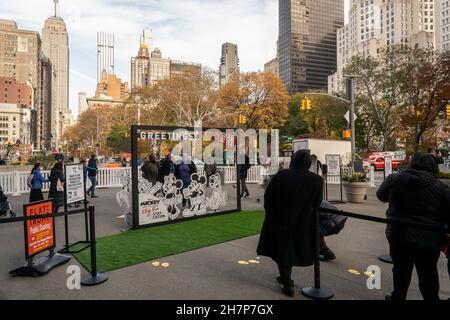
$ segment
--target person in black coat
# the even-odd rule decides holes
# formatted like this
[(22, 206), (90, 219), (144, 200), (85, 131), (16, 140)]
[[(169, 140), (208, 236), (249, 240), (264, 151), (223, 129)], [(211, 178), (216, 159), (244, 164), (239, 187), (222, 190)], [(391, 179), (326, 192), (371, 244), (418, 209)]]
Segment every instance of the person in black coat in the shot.
[(250, 195), (249, 191), (246, 184), (246, 180), (248, 175), (248, 172), (251, 168), (249, 156), (245, 155), (245, 160), (243, 164), (239, 164), (238, 166), (239, 170), (239, 182), (241, 185), (241, 195), (240, 193), (241, 198), (248, 198)]
[(62, 162), (57, 162), (51, 171), (49, 178), (50, 182), (50, 186), (49, 190), (48, 199), (53, 199), (53, 204), (55, 212), (58, 212), (59, 207), (63, 207), (65, 202), (64, 199), (64, 193), (63, 184), (65, 180)]
[(282, 286), (282, 292), (289, 296), (294, 296), (294, 284), (291, 278), (292, 266), (304, 267), (313, 265), (314, 253), (314, 232), (313, 227), (314, 213), (319, 207), (322, 201), (323, 183), (322, 177), (309, 171), (311, 164), (311, 158), (309, 152), (305, 150), (300, 150), (295, 153), (291, 161), (290, 169), (278, 172), (271, 180), (266, 190), (264, 197), (265, 201), (264, 206), (266, 214), (257, 250), (258, 255), (271, 257), (278, 265), (280, 275), (277, 279)]
[[(377, 193), (378, 199), (383, 202), (389, 202), (387, 217), (395, 221), (415, 223), (439, 227), (443, 227), (450, 222), (450, 188), (438, 179), (438, 167), (432, 155), (416, 155), (412, 158), (409, 168), (395, 175), (389, 176), (380, 187)], [(419, 287), (424, 300), (439, 300), (439, 279), (437, 267), (437, 263), (440, 256), (440, 249), (446, 238), (445, 232), (423, 230), (399, 224), (393, 224), (387, 226), (386, 235), (390, 245), (390, 251), (394, 265), (393, 270), (394, 290), (391, 296), (385, 298), (395, 300), (406, 300), (414, 266), (416, 267), (419, 280)]]

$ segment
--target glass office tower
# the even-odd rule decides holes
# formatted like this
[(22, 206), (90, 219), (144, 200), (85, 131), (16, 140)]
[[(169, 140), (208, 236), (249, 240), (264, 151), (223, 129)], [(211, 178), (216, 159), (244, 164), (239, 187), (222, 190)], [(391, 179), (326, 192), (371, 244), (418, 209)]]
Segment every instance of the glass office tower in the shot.
[(280, 77), (290, 94), (301, 92), (311, 89), (327, 89), (327, 77), (336, 72), (336, 52), (337, 48), (336, 31), (344, 25), (344, 0), (279, 0), (279, 67)]

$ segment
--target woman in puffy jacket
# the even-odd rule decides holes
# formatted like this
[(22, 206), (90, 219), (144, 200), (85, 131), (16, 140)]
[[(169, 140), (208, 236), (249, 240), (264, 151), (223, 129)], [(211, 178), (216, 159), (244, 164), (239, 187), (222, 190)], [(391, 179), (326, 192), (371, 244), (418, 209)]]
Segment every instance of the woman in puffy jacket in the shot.
[(32, 177), (31, 182), (31, 188), (29, 200), (30, 203), (41, 201), (45, 200), (44, 199), (43, 192), (42, 194), (43, 183), (49, 182), (49, 180), (44, 178), (41, 173), (42, 168), (42, 164), (40, 163), (36, 163), (33, 168), (31, 172)]
[(419, 287), (424, 300), (439, 300), (439, 279), (437, 265), (440, 255), (440, 249), (445, 242), (446, 236), (444, 227), (450, 222), (450, 188), (438, 179), (438, 166), (431, 155), (415, 155), (411, 161), (409, 168), (399, 173), (389, 176), (380, 187), (377, 193), (378, 199), (383, 202), (389, 202), (389, 208), (386, 216), (393, 221), (414, 223), (442, 228), (442, 231), (436, 231), (420, 229), (403, 224), (394, 223), (388, 226), (386, 233), (390, 246), (390, 250), (394, 265), (393, 270), (394, 290), (391, 296), (385, 298), (395, 300), (406, 300), (414, 266), (416, 267), (419, 280)]

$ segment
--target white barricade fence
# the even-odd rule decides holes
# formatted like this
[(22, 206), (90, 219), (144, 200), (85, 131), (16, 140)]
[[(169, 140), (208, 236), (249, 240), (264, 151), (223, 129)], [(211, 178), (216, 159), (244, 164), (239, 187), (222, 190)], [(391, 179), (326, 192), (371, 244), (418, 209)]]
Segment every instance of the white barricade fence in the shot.
[[(14, 171), (10, 172), (4, 172), (0, 173), (0, 185), (6, 195), (18, 195), (30, 193), (30, 189), (27, 185), (27, 180), (30, 172), (23, 172)], [(123, 186), (124, 177), (131, 177), (131, 167), (119, 168), (99, 168), (97, 175), (97, 188), (119, 188)], [(264, 176), (264, 171), (261, 166), (252, 166), (248, 172), (247, 183), (262, 183)], [(236, 183), (236, 166), (227, 166), (225, 167), (218, 167), (218, 171), (224, 170), (225, 184), (232, 184)], [(50, 172), (46, 170), (41, 172), (44, 178), (48, 179)], [(86, 177), (86, 189), (90, 188), (91, 184), (89, 177)], [(44, 183), (43, 187), (43, 191), (46, 192), (49, 190), (49, 183)], [(203, 167), (198, 166), (198, 171), (201, 175), (204, 172)]]

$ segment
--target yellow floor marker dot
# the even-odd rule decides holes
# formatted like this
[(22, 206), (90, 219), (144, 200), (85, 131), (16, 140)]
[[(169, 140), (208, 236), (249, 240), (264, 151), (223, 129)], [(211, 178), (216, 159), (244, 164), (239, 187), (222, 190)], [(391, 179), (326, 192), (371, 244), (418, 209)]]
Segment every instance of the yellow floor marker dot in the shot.
[(238, 263), (242, 265), (249, 265), (249, 262), (245, 261), (239, 261)]
[(249, 260), (248, 262), (251, 264), (256, 264), (259, 262), (256, 260)]
[(364, 276), (365, 275), (370, 278), (370, 277), (374, 277), (375, 275), (371, 272), (364, 272)]
[(162, 263), (161, 266), (165, 268), (167, 268), (171, 265), (168, 263)]
[(160, 266), (160, 262), (154, 262), (151, 264), (155, 267), (159, 267)]
[(359, 276), (360, 274), (360, 272), (356, 270), (352, 269), (349, 269), (348, 272), (354, 275)]

